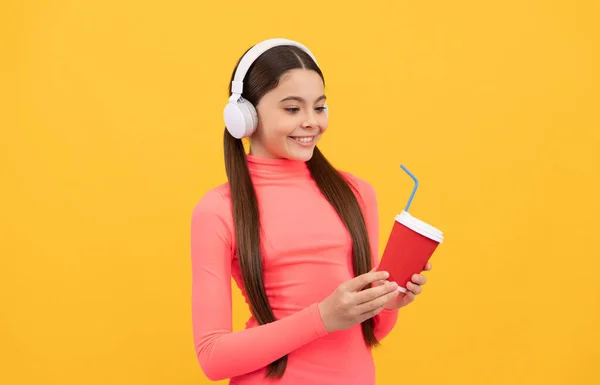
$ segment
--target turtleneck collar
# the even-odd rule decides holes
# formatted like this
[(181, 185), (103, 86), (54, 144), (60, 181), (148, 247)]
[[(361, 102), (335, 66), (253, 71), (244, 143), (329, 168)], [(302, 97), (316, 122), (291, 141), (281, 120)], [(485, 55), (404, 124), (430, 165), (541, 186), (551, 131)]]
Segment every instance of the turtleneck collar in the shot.
[(248, 154), (246, 156), (249, 169), (252, 176), (267, 179), (282, 179), (298, 177), (310, 177), (310, 172), (306, 163), (307, 162), (280, 158), (266, 158)]

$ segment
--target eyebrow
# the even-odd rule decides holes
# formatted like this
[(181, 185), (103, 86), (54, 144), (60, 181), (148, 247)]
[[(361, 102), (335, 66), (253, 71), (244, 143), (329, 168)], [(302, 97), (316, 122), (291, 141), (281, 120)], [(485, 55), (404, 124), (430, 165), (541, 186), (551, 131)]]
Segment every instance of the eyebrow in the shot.
[[(297, 101), (301, 103), (305, 103), (306, 102), (302, 97), (296, 96), (289, 96), (284, 98), (279, 102), (290, 101), (288, 100), (293, 100)], [(326, 96), (325, 95), (321, 95), (320, 97), (315, 100), (315, 103), (320, 101), (322, 100), (326, 100)]]

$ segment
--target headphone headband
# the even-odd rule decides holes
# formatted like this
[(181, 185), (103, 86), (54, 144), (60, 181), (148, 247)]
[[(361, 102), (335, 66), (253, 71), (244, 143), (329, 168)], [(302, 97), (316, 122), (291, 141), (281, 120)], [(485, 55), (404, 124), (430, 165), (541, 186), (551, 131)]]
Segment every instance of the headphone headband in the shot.
[(316, 59), (312, 53), (307, 47), (300, 43), (295, 41), (281, 38), (274, 38), (272, 39), (268, 39), (258, 43), (247, 52), (241, 60), (236, 70), (234, 78), (232, 82), (232, 95), (241, 95), (243, 91), (243, 81), (249, 68), (258, 57), (269, 49), (276, 46), (289, 45), (297, 47), (301, 49), (305, 52), (317, 63)]

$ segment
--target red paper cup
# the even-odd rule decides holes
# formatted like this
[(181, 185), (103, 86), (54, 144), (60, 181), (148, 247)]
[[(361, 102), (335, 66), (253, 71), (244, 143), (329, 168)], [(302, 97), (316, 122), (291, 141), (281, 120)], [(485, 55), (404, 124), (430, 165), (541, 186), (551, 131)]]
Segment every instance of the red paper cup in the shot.
[(412, 275), (421, 273), (432, 255), (436, 249), (443, 241), (443, 233), (439, 230), (428, 224), (412, 216), (408, 212), (404, 211), (396, 216), (394, 225), (393, 227), (377, 270), (382, 271), (387, 271), (390, 275), (387, 281), (396, 282), (399, 286), (398, 290), (404, 293), (406, 292), (406, 285), (411, 279)]

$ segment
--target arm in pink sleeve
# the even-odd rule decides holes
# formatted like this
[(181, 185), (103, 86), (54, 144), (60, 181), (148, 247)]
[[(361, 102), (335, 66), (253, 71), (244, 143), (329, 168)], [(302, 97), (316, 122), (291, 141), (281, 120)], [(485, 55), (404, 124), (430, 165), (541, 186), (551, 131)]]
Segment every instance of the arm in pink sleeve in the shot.
[[(379, 249), (378, 245), (379, 239), (379, 219), (377, 198), (376, 193), (372, 185), (363, 180), (359, 180), (359, 190), (362, 201), (363, 210), (365, 218), (369, 239), (371, 243), (372, 257), (372, 262), (373, 266), (379, 266)], [(395, 325), (398, 317), (398, 310), (391, 310), (383, 309), (378, 315), (374, 317), (375, 323), (375, 334), (378, 340), (382, 340), (391, 332)]]
[(212, 380), (226, 379), (260, 369), (281, 357), (328, 333), (324, 327), (316, 304), (283, 319), (264, 325), (236, 332), (232, 331), (231, 267), (233, 251), (232, 231), (226, 219), (229, 212), (228, 202), (222, 194), (212, 189), (194, 208), (191, 227), (192, 297), (192, 317), (194, 341), (198, 361), (206, 376)]

